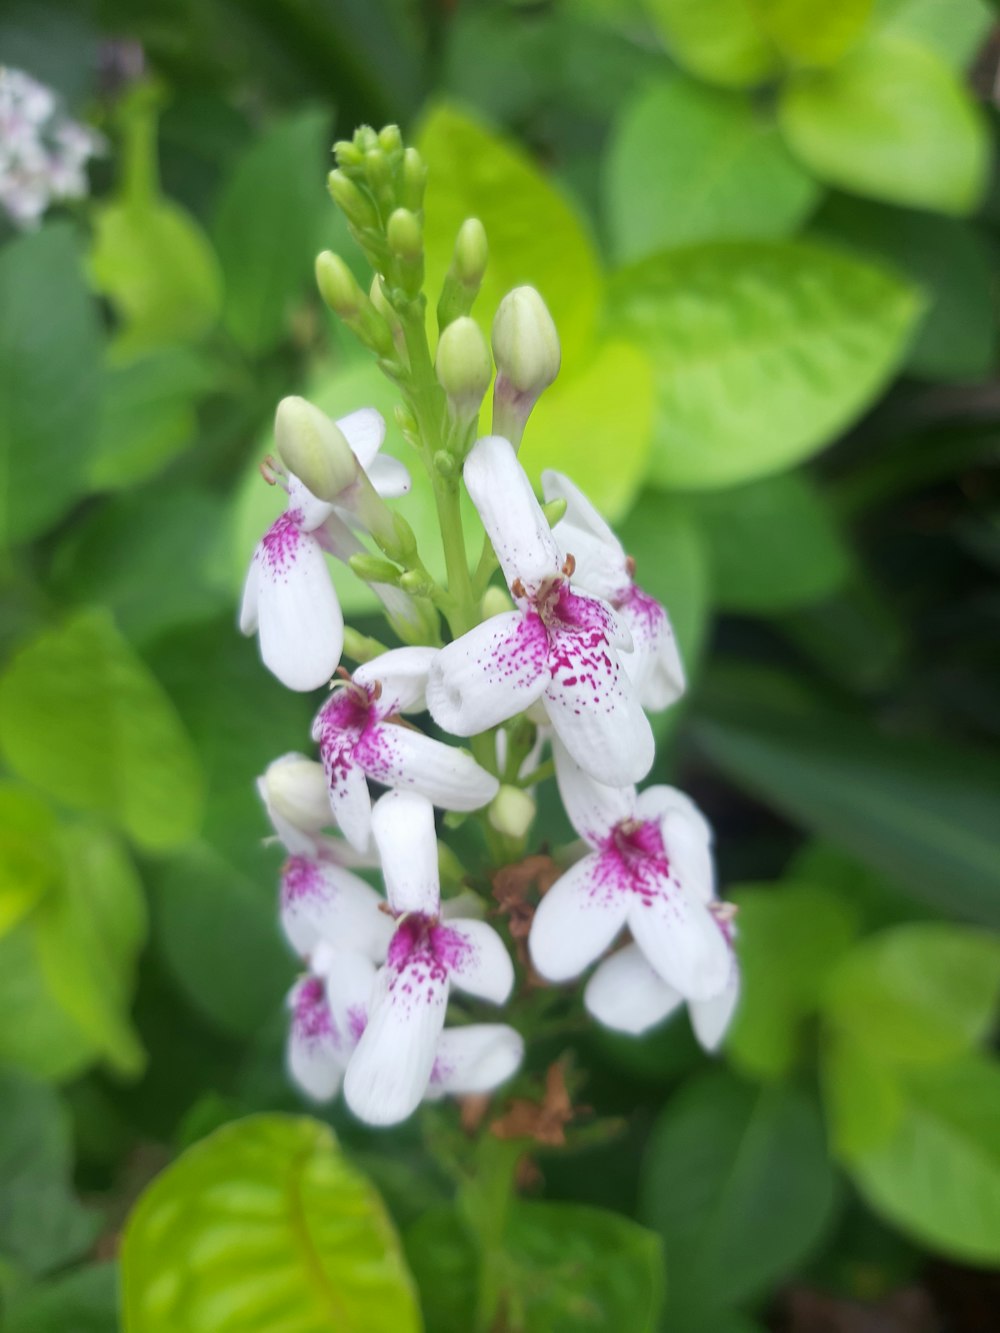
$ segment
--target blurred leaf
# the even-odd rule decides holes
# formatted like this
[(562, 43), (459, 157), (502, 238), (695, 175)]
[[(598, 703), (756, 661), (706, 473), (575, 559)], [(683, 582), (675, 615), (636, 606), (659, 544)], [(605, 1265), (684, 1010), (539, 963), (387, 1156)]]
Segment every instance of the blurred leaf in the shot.
[(682, 498), (704, 535), (711, 565), (713, 598), (722, 610), (766, 613), (815, 602), (835, 591), (850, 574), (851, 556), (823, 494), (803, 472), (781, 473), (728, 490), (695, 493)]
[(729, 1307), (761, 1295), (796, 1268), (817, 1246), (832, 1219), (835, 1180), (827, 1157), (819, 1110), (807, 1095), (791, 1087), (752, 1088), (719, 1069), (685, 1085), (661, 1115), (651, 1137), (642, 1174), (640, 1216), (663, 1235), (667, 1269), (667, 1327), (722, 1314)]
[(887, 32), (910, 38), (933, 50), (955, 70), (964, 70), (969, 66), (995, 21), (994, 12), (988, 0), (877, 0), (875, 15)]
[(930, 306), (913, 342), (906, 366), (911, 373), (931, 379), (978, 379), (986, 377), (995, 365), (997, 345), (997, 321), (992, 292), (993, 260), (981, 234), (965, 222), (921, 212), (905, 211), (841, 195), (828, 201), (814, 222), (819, 234), (895, 264), (929, 296)]
[(115, 1265), (109, 1263), (83, 1268), (18, 1294), (9, 1311), (5, 1311), (4, 1333), (118, 1333), (118, 1319), (117, 1274)]
[(645, 7), (658, 27), (667, 48), (680, 64), (701, 78), (730, 87), (748, 87), (765, 82), (779, 70), (778, 55), (755, 21), (751, 0), (644, 0)]
[(29, 539), (50, 526), (83, 491), (88, 460), (96, 433), (100, 390), (101, 337), (96, 312), (82, 279), (76, 238), (71, 226), (60, 222), (12, 241), (0, 252), (0, 547)]
[(311, 1119), (261, 1115), (228, 1125), (192, 1147), (154, 1181), (130, 1215), (121, 1252), (125, 1333), (162, 1333), (165, 1328), (182, 1328), (188, 1333), (275, 1333), (276, 1321), (298, 1333), (327, 1333), (332, 1326), (344, 1333), (418, 1333), (422, 1325), (412, 1285), (394, 1231), (375, 1190), (345, 1161), (329, 1128)]
[(979, 201), (985, 188), (990, 142), (978, 108), (950, 70), (933, 52), (902, 38), (882, 34), (872, 38), (832, 70), (793, 77), (785, 86), (779, 104), (779, 120), (791, 148), (820, 178), (851, 191), (896, 203), (956, 214), (969, 213)]
[(740, 1003), (726, 1041), (726, 1053), (738, 1070), (766, 1081), (786, 1075), (800, 1055), (805, 1020), (816, 1012), (829, 971), (849, 945), (857, 928), (854, 913), (833, 892), (805, 883), (783, 883), (779, 885), (735, 889), (728, 895), (739, 907), (737, 946), (742, 976)]
[(621, 261), (634, 261), (662, 249), (704, 241), (779, 238), (792, 234), (818, 201), (819, 188), (788, 153), (772, 120), (745, 95), (710, 88), (678, 73), (640, 92), (627, 104), (618, 120), (604, 166), (605, 210), (615, 256)]
[(196, 408), (198, 398), (212, 385), (213, 377), (203, 358), (183, 347), (162, 347), (126, 364), (107, 368), (98, 439), (90, 460), (88, 479), (92, 488), (117, 490), (135, 485), (160, 471), (167, 463), (193, 443), (197, 427)]
[(69, 1120), (55, 1090), (8, 1072), (0, 1074), (0, 1220), (0, 1255), (36, 1276), (63, 1265), (80, 1256), (94, 1240), (98, 1225), (96, 1217), (81, 1206), (71, 1190), (72, 1162)]
[(888, 882), (884, 876), (864, 865), (831, 843), (815, 840), (806, 843), (787, 866), (786, 875), (791, 880), (817, 885), (835, 892), (842, 904), (853, 912), (862, 925), (862, 933), (888, 926), (932, 917), (932, 910), (926, 905), (915, 901), (897, 886)]
[(225, 280), (224, 323), (235, 340), (250, 356), (268, 352), (287, 335), (290, 312), (311, 288), (312, 269), (324, 222), (333, 207), (326, 195), (324, 165), (331, 120), (327, 110), (309, 109), (288, 115), (245, 149), (220, 197), (215, 220), (214, 235)]
[(908, 647), (907, 636), (909, 631), (898, 599), (891, 596), (865, 574), (862, 568), (850, 571), (848, 580), (824, 599), (781, 613), (776, 622), (781, 632), (813, 665), (821, 677), (836, 683), (840, 687), (863, 694), (891, 688), (900, 677)]
[(95, 1046), (51, 994), (39, 960), (34, 923), (26, 919), (0, 940), (0, 1063), (42, 1079), (62, 1082), (79, 1074), (99, 1057)]
[(658, 406), (651, 470), (653, 482), (667, 487), (718, 488), (770, 474), (812, 454), (850, 422), (885, 384), (903, 355), (920, 307), (915, 291), (886, 270), (810, 244), (761, 242), (705, 245), (654, 257), (621, 272), (614, 288), (615, 325), (645, 346), (657, 366)]
[(488, 269), (473, 312), (488, 335), (499, 299), (513, 287), (527, 282), (539, 288), (558, 328), (563, 350), (563, 364), (572, 374), (590, 349), (602, 294), (602, 278), (592, 240), (569, 202), (516, 144), (495, 134), (457, 106), (437, 103), (425, 114), (416, 142), (430, 172), (425, 205), (426, 287), (434, 304), (449, 265), (458, 228), (467, 217), (478, 216), (487, 230), (490, 252)]
[(17, 774), (73, 808), (100, 811), (118, 822), (141, 847), (158, 851), (184, 842), (193, 835), (201, 815), (201, 778), (192, 745), (158, 683), (120, 635), (105, 612), (85, 612), (35, 638), (19, 651), (0, 680), (0, 742), (5, 760)]
[(909, 893), (947, 912), (995, 925), (1000, 923), (1000, 831), (995, 814), (1000, 800), (1000, 778), (992, 758), (942, 740), (922, 741), (873, 733), (871, 721), (826, 709), (783, 674), (729, 667), (715, 673), (699, 697), (703, 713), (693, 724), (699, 745), (735, 782), (874, 868)]
[(31, 911), (58, 879), (62, 867), (54, 848), (56, 833), (55, 819), (49, 807), (33, 793), (4, 783), (0, 788), (0, 939)]
[(649, 358), (642, 349), (622, 341), (599, 342), (593, 355), (566, 378), (561, 377), (543, 394), (532, 414), (518, 457), (537, 486), (544, 468), (554, 468), (571, 473), (575, 482), (597, 501), (603, 513), (612, 521), (620, 518), (634, 500), (647, 469), (654, 408), (654, 377)]
[(895, 1070), (878, 1055), (855, 1041), (848, 1035), (824, 1031), (820, 1052), (824, 1108), (832, 1149), (842, 1160), (850, 1160), (886, 1143), (898, 1125), (902, 1110), (902, 1099)]
[(849, 1033), (852, 1040), (881, 1061), (901, 1065), (932, 1063), (953, 1059), (987, 1040), (995, 1026), (1000, 990), (1000, 939), (984, 931), (935, 922), (905, 924), (865, 940), (840, 959), (828, 982), (824, 1004), (824, 1016), (837, 1030)]
[(873, 6), (873, 0), (837, 0), (832, 5), (825, 0), (749, 0), (750, 8), (764, 33), (793, 65), (830, 65), (840, 60), (855, 43), (868, 23)]
[(918, 1242), (959, 1262), (993, 1267), (1000, 1263), (1000, 1065), (983, 1057), (969, 1057), (945, 1067), (908, 1071), (902, 1084), (903, 1108), (897, 1127), (889, 1142), (848, 1162), (853, 1180), (870, 1206)]

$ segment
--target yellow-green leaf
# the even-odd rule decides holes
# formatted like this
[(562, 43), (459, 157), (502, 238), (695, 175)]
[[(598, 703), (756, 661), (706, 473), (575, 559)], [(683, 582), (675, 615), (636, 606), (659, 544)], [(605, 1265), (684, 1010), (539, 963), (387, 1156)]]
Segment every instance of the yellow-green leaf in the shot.
[(644, 0), (645, 7), (656, 24), (670, 54), (684, 67), (707, 81), (731, 87), (749, 87), (763, 82), (778, 72), (780, 61), (777, 52), (756, 22), (750, 0)]

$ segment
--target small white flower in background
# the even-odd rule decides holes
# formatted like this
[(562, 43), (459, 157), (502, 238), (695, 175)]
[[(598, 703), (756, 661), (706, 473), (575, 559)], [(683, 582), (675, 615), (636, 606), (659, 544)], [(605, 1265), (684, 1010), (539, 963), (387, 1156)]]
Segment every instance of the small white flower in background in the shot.
[(543, 897), (531, 925), (529, 948), (534, 967), (548, 980), (558, 982), (574, 978), (605, 952), (625, 925), (656, 975), (688, 1000), (710, 1000), (719, 996), (731, 982), (733, 962), (730, 944), (709, 904), (715, 894), (710, 828), (691, 800), (672, 787), (656, 786), (637, 794), (635, 789), (596, 784), (555, 741), (557, 779), (563, 804), (575, 829), (593, 850), (565, 872)]
[(604, 601), (572, 590), (570, 563), (566, 562), (508, 440), (494, 435), (477, 442), (463, 467), (466, 485), (485, 526), (518, 609), (494, 616), (442, 649), (431, 668), (426, 699), (433, 718), (446, 730), (466, 737), (486, 730), (540, 702), (554, 731), (568, 751), (596, 779), (618, 785), (638, 780), (650, 770), (654, 753), (654, 738), (637, 693), (622, 664), (618, 650), (632, 648), (629, 631)]
[(685, 675), (674, 633), (666, 609), (633, 581), (634, 565), (607, 522), (574, 483), (558, 471), (544, 470), (541, 479), (546, 502), (563, 499), (568, 508), (553, 530), (561, 552), (574, 557), (574, 582), (582, 589), (608, 602), (631, 632), (634, 651), (623, 658), (624, 665), (636, 687), (643, 706), (655, 711), (663, 710), (679, 699), (685, 690)]
[(53, 91), (21, 71), (0, 66), (0, 203), (15, 225), (24, 228), (34, 227), (51, 204), (60, 200), (83, 197), (89, 190), (85, 170), (87, 161), (105, 151), (105, 142), (98, 133), (61, 114)]
[(289, 858), (282, 867), (280, 879), (280, 913), (282, 926), (291, 945), (302, 956), (307, 958), (324, 939), (335, 943), (339, 948), (359, 953), (376, 961), (383, 961), (393, 931), (392, 922), (380, 909), (383, 899), (365, 880), (331, 861), (297, 855)]
[[(343, 647), (343, 617), (324, 557), (324, 551), (344, 561), (365, 550), (347, 524), (356, 521), (349, 508), (319, 499), (292, 473), (280, 474), (275, 470), (270, 477), (288, 489), (288, 509), (267, 531), (255, 549), (245, 585), (239, 624), (244, 634), (258, 633), (263, 662), (289, 688), (300, 691), (315, 689), (330, 680), (340, 661)], [(385, 435), (385, 421), (375, 409), (366, 407), (334, 423), (360, 466), (383, 497), (403, 495), (409, 488), (409, 476), (401, 463), (378, 455)], [(278, 407), (276, 434), (291, 405), (303, 401), (285, 399)]]

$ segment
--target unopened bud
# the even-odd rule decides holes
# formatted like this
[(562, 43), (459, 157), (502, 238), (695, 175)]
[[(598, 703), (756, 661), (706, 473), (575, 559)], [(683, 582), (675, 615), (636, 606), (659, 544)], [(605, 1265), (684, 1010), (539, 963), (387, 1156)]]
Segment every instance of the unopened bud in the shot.
[(365, 179), (372, 193), (384, 208), (391, 207), (394, 197), (394, 193), (391, 165), (387, 157), (378, 144), (366, 153), (364, 163)]
[(329, 172), (328, 179), (328, 189), (334, 201), (354, 228), (361, 230), (376, 228), (379, 221), (377, 211), (374, 204), (350, 178), (340, 169)]
[(423, 239), (420, 221), (414, 212), (405, 208), (397, 208), (389, 218), (386, 230), (386, 235), (390, 251), (397, 257), (409, 263), (417, 263), (423, 256)]
[(317, 258), (315, 268), (317, 283), (323, 300), (355, 334), (364, 345), (381, 357), (392, 357), (397, 348), (389, 325), (360, 286), (346, 263), (332, 251), (324, 251)]
[(483, 279), (488, 259), (488, 246), (486, 232), (478, 218), (468, 218), (460, 227), (456, 240), (451, 263), (440, 296), (437, 309), (438, 328), (442, 332), (453, 321), (470, 312)]
[(485, 620), (494, 616), (510, 612), (513, 608), (513, 603), (505, 590), (495, 586), (490, 586), (483, 596), (481, 603), (482, 616)]
[(400, 195), (403, 206), (417, 213), (422, 207), (428, 172), (419, 152), (414, 147), (409, 147), (404, 151)]
[(278, 451), (287, 468), (319, 499), (331, 502), (354, 483), (359, 471), (357, 460), (339, 427), (323, 412), (301, 397), (293, 396), (282, 399), (277, 408), (275, 423), (275, 438)]
[(406, 592), (415, 597), (424, 597), (428, 595), (432, 586), (427, 574), (420, 570), (410, 570), (405, 572), (399, 579), (399, 586)]
[(436, 354), (435, 369), (438, 380), (447, 395), (453, 416), (463, 425), (478, 415), (479, 407), (491, 381), (493, 368), (488, 345), (483, 334), (474, 320), (468, 316), (462, 316), (450, 323), (441, 334)]
[(522, 285), (508, 293), (500, 303), (492, 327), (492, 347), (498, 370), (519, 394), (531, 396), (533, 400), (554, 381), (560, 368), (561, 352), (557, 330), (545, 302), (535, 288)]
[(272, 816), (276, 815), (303, 832), (315, 834), (332, 823), (327, 785), (322, 764), (293, 752), (273, 761), (258, 782), (260, 794)]
[(400, 571), (395, 564), (383, 558), (366, 553), (358, 553), (351, 556), (348, 562), (353, 571), (358, 577), (367, 582), (375, 582), (395, 585), (399, 583)]
[(510, 785), (502, 785), (488, 810), (488, 818), (491, 825), (496, 831), (514, 839), (521, 839), (528, 833), (535, 816), (537, 807), (534, 799), (526, 790)]
[(399, 127), (394, 124), (390, 124), (378, 131), (377, 138), (379, 146), (385, 154), (392, 155), (402, 149), (403, 143), (402, 137)]

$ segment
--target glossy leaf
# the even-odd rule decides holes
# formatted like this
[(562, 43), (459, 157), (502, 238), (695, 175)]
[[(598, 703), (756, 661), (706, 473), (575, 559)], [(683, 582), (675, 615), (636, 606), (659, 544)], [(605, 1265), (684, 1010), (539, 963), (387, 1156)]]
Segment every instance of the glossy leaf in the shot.
[(764, 33), (793, 65), (818, 66), (833, 64), (842, 59), (862, 34), (871, 16), (874, 0), (839, 0), (834, 4), (828, 4), (823, 0), (749, 0), (751, 10)]
[(614, 325), (644, 345), (657, 366), (658, 405), (651, 466), (652, 479), (663, 486), (698, 489), (733, 485), (776, 472), (815, 452), (847, 425), (885, 384), (902, 358), (921, 304), (914, 290), (887, 270), (811, 244), (760, 243), (706, 245), (660, 255), (624, 270), (616, 281), (613, 304)]
[(392, 1226), (374, 1189), (343, 1157), (330, 1129), (313, 1119), (261, 1115), (227, 1125), (188, 1150), (149, 1186), (130, 1216), (121, 1253), (124, 1333), (159, 1333), (167, 1327), (184, 1328), (189, 1333), (272, 1333), (279, 1321), (292, 1333), (326, 1333), (332, 1326), (345, 1333), (418, 1333), (422, 1326), (414, 1293)]
[(730, 87), (747, 87), (762, 83), (778, 71), (780, 62), (777, 51), (764, 34), (756, 21), (750, 0), (644, 0), (644, 5), (657, 27), (670, 54), (684, 67), (694, 74), (711, 82)]

